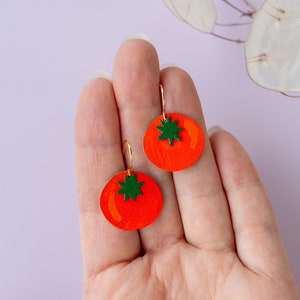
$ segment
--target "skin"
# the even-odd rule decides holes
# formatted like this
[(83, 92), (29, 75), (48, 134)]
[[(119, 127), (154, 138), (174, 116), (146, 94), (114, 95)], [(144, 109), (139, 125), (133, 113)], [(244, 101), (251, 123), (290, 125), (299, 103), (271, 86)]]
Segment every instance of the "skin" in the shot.
[[(83, 89), (78, 103), (75, 127), (77, 170), (77, 190), (83, 260), (83, 299), (229, 299), (249, 300), (272, 299), (297, 300), (299, 296), (270, 203), (255, 169), (245, 150), (231, 134), (223, 130), (219, 130), (208, 136), (200, 103), (194, 84), (188, 74), (179, 68), (172, 67), (160, 71), (157, 53), (151, 44), (143, 40), (129, 40), (121, 46), (115, 57), (112, 82), (102, 77), (90, 80)], [(138, 231), (123, 231), (109, 224), (99, 209), (99, 194), (110, 177), (126, 168), (122, 152), (122, 139), (128, 139), (133, 149), (133, 169), (146, 173), (158, 183), (162, 191), (164, 204), (161, 213), (154, 223)], [(172, 173), (158, 169), (147, 160), (142, 148), (143, 135), (150, 121), (161, 113), (159, 83), (163, 83), (166, 100), (166, 111), (178, 111), (191, 117), (198, 122), (205, 132), (206, 145), (201, 158), (189, 168)]]

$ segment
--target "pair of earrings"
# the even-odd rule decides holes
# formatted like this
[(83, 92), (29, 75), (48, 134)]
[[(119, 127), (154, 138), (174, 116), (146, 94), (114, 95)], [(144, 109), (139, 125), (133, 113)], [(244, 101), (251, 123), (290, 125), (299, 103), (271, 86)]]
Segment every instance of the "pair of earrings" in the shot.
[[(100, 207), (104, 215), (109, 222), (120, 229), (127, 230), (136, 230), (144, 227), (150, 224), (156, 219), (160, 212), (162, 207), (162, 195), (159, 187), (155, 181), (147, 175), (141, 172), (132, 171), (133, 159), (132, 150), (130, 144), (125, 140), (123, 144), (123, 156), (127, 147), (129, 154), (129, 166), (126, 170), (116, 174), (109, 180), (103, 189), (100, 196)], [(185, 115), (178, 113), (165, 113), (165, 100), (163, 87), (160, 84), (160, 88), (162, 107), (162, 114), (156, 117), (149, 125), (145, 133), (143, 143), (144, 151), (149, 160), (159, 168), (168, 171), (177, 171), (188, 167), (194, 163), (201, 155), (204, 148), (204, 136), (201, 127), (191, 118)]]

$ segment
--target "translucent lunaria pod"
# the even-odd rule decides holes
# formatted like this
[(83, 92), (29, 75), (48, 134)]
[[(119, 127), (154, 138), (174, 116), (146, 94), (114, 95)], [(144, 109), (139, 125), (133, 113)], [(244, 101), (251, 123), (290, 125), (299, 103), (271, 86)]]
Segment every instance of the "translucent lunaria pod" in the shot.
[(245, 52), (247, 68), (249, 75), (254, 82), (265, 88), (282, 92), (300, 92), (300, 0), (266, 0), (258, 11), (252, 24), (245, 46)]
[(164, 2), (171, 12), (177, 17), (183, 21), (187, 23), (196, 29), (202, 32), (207, 33), (211, 33), (213, 30), (217, 19), (217, 15), (213, 0), (164, 0)]

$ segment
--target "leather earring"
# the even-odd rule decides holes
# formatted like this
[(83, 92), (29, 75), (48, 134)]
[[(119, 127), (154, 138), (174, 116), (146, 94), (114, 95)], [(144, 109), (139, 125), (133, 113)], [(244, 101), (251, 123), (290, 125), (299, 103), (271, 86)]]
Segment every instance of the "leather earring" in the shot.
[(168, 171), (176, 171), (184, 169), (188, 167), (198, 160), (202, 153), (204, 148), (204, 135), (200, 126), (196, 121), (189, 117), (180, 113), (165, 113), (165, 99), (163, 86), (160, 83), (160, 90), (162, 106), (162, 114), (156, 117), (149, 125), (145, 133), (143, 141), (144, 152), (150, 161), (159, 168)]
[(113, 225), (124, 230), (136, 230), (144, 227), (152, 223), (156, 219), (160, 212), (162, 207), (162, 195), (159, 187), (153, 179), (144, 173), (135, 171), (132, 170), (133, 160), (131, 145), (125, 140), (123, 144), (123, 156), (127, 147), (129, 154), (129, 167), (125, 170), (114, 175), (107, 183), (104, 187), (100, 195), (100, 208), (107, 220)]

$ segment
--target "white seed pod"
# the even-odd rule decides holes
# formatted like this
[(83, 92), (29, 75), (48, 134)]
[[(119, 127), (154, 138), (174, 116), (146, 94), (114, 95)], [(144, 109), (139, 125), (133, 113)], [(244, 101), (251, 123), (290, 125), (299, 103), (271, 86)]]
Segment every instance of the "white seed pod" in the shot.
[(300, 91), (300, 0), (266, 0), (258, 11), (251, 26), (250, 31), (245, 46), (245, 52), (247, 68), (249, 75), (255, 83), (265, 88), (282, 92), (295, 92)]
[(207, 33), (211, 33), (213, 30), (216, 22), (217, 16), (215, 6), (213, 0), (164, 0), (164, 2), (171, 12), (177, 17), (183, 21), (187, 23), (196, 29), (202, 32)]

